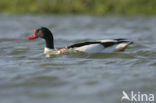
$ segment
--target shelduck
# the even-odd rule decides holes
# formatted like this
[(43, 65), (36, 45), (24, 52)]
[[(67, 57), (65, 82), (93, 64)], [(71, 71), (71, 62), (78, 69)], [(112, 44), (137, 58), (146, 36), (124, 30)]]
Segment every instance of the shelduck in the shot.
[(46, 57), (51, 57), (51, 55), (58, 54), (62, 54), (67, 53), (72, 50), (77, 51), (89, 53), (98, 53), (105, 52), (105, 53), (109, 52), (120, 51), (124, 51), (129, 45), (133, 43), (134, 42), (129, 41), (126, 39), (116, 39), (104, 40), (100, 40), (88, 42), (84, 42), (71, 45), (63, 48), (57, 49), (54, 47), (54, 40), (52, 32), (47, 28), (45, 27), (40, 27), (42, 28), (34, 29), (33, 36), (32, 36), (26, 39), (30, 40), (35, 39), (40, 37), (40, 38), (44, 39), (46, 43), (46, 47), (44, 49), (44, 53)]

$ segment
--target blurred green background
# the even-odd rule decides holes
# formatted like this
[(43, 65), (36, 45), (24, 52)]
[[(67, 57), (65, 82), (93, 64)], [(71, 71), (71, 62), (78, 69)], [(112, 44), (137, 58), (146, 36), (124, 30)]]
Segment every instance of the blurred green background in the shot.
[(24, 13), (33, 14), (75, 14), (82, 14), (101, 15), (156, 15), (156, 0), (0, 0), (0, 13), (9, 14), (26, 14)]

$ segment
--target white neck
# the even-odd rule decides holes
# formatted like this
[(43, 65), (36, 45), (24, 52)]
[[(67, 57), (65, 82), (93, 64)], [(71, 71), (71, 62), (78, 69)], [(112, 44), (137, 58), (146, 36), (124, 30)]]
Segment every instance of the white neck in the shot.
[(46, 47), (44, 49), (44, 54), (46, 54), (51, 51), (55, 49), (51, 49)]

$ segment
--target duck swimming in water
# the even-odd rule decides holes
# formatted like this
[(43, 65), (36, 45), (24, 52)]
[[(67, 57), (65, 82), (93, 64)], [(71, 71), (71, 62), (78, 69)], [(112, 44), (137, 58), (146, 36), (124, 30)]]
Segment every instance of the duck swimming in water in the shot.
[(32, 36), (26, 39), (30, 40), (35, 39), (39, 37), (44, 39), (46, 43), (46, 47), (44, 49), (44, 53), (46, 57), (51, 57), (51, 55), (55, 54), (53, 53), (57, 54), (61, 54), (66, 53), (70, 50), (81, 51), (79, 52), (94, 53), (99, 53), (103, 52), (108, 53), (106, 52), (120, 51), (124, 51), (128, 46), (129, 45), (133, 43), (134, 42), (129, 41), (126, 39), (116, 39), (104, 40), (100, 40), (89, 42), (85, 42), (74, 44), (70, 46), (64, 47), (66, 48), (56, 49), (54, 47), (54, 39), (52, 33), (49, 29), (45, 27), (40, 27), (42, 28), (34, 29), (33, 36)]

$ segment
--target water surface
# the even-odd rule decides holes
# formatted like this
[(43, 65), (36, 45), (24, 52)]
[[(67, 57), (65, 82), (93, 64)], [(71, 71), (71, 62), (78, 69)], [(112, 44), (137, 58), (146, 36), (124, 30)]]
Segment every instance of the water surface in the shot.
[[(151, 93), (156, 95), (156, 44), (156, 17), (141, 17), (143, 16), (135, 17), (111, 16), (69, 16), (49, 15), (37, 16), (33, 15), (17, 16), (12, 16), (0, 15), (0, 87), (0, 99), (1, 103), (121, 103), (122, 92), (123, 90), (129, 93), (132, 91), (150, 94)], [(64, 55), (52, 58), (45, 58), (43, 54), (43, 49), (45, 45), (44, 40), (38, 39), (30, 41), (25, 39), (30, 36), (34, 29), (41, 26), (45, 26), (50, 28), (53, 33), (55, 41), (55, 47), (64, 47), (79, 42), (95, 40), (119, 38), (126, 38), (134, 42), (125, 52), (103, 53), (98, 53), (89, 55), (81, 53), (80, 54)]]

